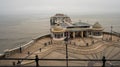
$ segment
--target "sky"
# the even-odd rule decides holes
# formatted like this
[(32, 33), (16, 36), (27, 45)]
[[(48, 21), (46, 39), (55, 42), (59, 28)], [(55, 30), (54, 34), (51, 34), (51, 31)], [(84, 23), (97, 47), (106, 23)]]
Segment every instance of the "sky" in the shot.
[(50, 14), (54, 13), (52, 14), (59, 13), (74, 14), (79, 14), (77, 13), (82, 14), (105, 14), (109, 13), (107, 14), (112, 13), (110, 14), (119, 13), (120, 15), (120, 0), (0, 0), (0, 14)]

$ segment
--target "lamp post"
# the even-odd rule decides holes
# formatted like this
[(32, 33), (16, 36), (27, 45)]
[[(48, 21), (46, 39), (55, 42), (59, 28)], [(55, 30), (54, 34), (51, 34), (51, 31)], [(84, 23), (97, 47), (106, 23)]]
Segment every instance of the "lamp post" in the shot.
[(39, 59), (37, 54), (35, 57), (36, 67), (39, 67)]
[(105, 67), (106, 59), (104, 55), (102, 59), (103, 64), (102, 67)]
[(65, 41), (66, 49), (66, 67), (68, 67), (68, 36), (63, 40)]

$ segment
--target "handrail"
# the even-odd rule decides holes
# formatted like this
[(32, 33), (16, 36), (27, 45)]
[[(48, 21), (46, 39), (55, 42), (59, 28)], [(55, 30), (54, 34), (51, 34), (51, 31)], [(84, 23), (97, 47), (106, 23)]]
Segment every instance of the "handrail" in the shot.
[[(67, 59), (70, 61), (102, 61), (102, 59)], [(31, 59), (28, 58), (0, 58), (0, 60), (36, 60), (34, 59), (29, 58)], [(39, 59), (37, 60), (48, 61), (66, 61), (66, 59)], [(106, 59), (106, 61), (120, 61), (120, 59)]]
[[(103, 55), (103, 58), (101, 59), (39, 59), (37, 54), (34, 59), (24, 58), (0, 58), (0, 60), (29, 60), (34, 60), (36, 64), (37, 65), (33, 67), (47, 67), (45, 66), (41, 66), (39, 65), (39, 61), (102, 61), (103, 64), (102, 67), (109, 67), (110, 66), (105, 66), (106, 61), (120, 61), (120, 59), (106, 59)], [(22, 66), (20, 61), (19, 62), (19, 64), (17, 66), (23, 67), (24, 67), (26, 66)], [(78, 67), (90, 67), (88, 66), (77, 66)], [(15, 66), (17, 65), (14, 65), (12, 66), (9, 67), (17, 67)], [(94, 67), (100, 67), (102, 66), (91, 66)], [(120, 67), (118, 64), (117, 66), (114, 67), (119, 67)], [(57, 67), (63, 67), (61, 66), (54, 66)], [(66, 67), (72, 67), (70, 66), (68, 66)], [(72, 66), (73, 67), (77, 67), (76, 66)], [(3, 66), (6, 67), (8, 66)], [(31, 67), (30, 65), (29, 67)], [(115, 66), (111, 66), (113, 67)], [(1, 67), (1, 66), (0, 65), (0, 67)], [(49, 67), (50, 67), (50, 66), (49, 65)], [(52, 67), (53, 67), (53, 66), (52, 65)], [(64, 65), (64, 67), (65, 67), (65, 66)]]

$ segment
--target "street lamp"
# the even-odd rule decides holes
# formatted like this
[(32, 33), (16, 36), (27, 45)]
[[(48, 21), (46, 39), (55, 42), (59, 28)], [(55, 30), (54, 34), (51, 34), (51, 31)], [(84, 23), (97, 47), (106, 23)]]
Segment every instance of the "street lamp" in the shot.
[(66, 67), (68, 67), (68, 36), (63, 40), (65, 41), (66, 49)]

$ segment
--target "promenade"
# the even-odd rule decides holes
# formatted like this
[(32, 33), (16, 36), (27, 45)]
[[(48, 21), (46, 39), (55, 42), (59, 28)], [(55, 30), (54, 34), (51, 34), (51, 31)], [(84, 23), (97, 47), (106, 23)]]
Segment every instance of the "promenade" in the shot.
[[(68, 56), (69, 54), (68, 58), (71, 59), (102, 59), (103, 55), (104, 56), (108, 59), (110, 58), (111, 59), (115, 59), (120, 58), (120, 38), (116, 36), (112, 36), (112, 37), (112, 40), (109, 39), (111, 36), (112, 35), (104, 34), (104, 37), (102, 39), (86, 38), (80, 38), (70, 39), (68, 42)], [(23, 50), (22, 49), (22, 53), (17, 53), (13, 55), (8, 57), (9, 58), (35, 58), (36, 55), (38, 55), (38, 57), (42, 59), (42, 58), (47, 59), (65, 59), (66, 57), (65, 48), (65, 44), (59, 44), (55, 43), (48, 37), (44, 38), (43, 38), (37, 41), (27, 48)], [(39, 64), (43, 66), (50, 66), (48, 65), (55, 66), (61, 66), (59, 65), (65, 66), (66, 63), (62, 61), (56, 61), (58, 62), (52, 61), (40, 61)], [(99, 62), (93, 63), (85, 61), (76, 62), (70, 61), (69, 64), (70, 66), (74, 65), (72, 66), (76, 66), (80, 65), (83, 66), (87, 66), (91, 64), (97, 65), (96, 64), (100, 65), (101, 63)], [(13, 63), (14, 61), (16, 65), (18, 63), (18, 61), (12, 60), (7, 61), (5, 60), (1, 60), (0, 63), (0, 65), (13, 65)], [(35, 65), (35, 61), (25, 60), (19, 60), (21, 61), (21, 65), (26, 65), (24, 66), (31, 65)], [(107, 62), (110, 64), (116, 63), (114, 62)], [(118, 62), (115, 64), (119, 64)]]

